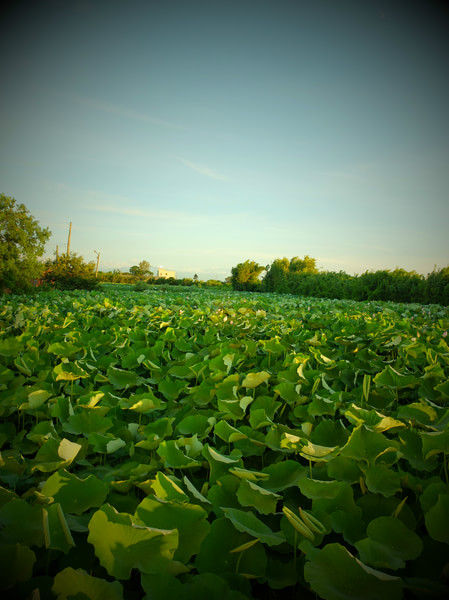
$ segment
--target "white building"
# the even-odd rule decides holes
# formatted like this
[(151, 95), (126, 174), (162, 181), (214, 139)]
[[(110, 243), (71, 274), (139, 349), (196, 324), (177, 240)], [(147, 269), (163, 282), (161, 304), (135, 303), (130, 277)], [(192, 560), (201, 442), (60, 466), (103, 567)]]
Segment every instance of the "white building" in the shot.
[(168, 270), (161, 268), (159, 268), (157, 272), (157, 278), (163, 278), (165, 279), (172, 278), (176, 279), (176, 272), (174, 271)]

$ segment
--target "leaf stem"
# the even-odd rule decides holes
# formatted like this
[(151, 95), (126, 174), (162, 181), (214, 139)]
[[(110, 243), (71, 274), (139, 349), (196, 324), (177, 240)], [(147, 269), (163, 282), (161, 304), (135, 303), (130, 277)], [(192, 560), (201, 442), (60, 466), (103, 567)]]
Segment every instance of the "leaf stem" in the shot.
[(443, 454), (443, 463), (444, 473), (446, 477), (446, 485), (449, 485), (449, 478), (447, 472), (447, 455), (445, 451)]
[(236, 574), (238, 574), (239, 566), (243, 555), (245, 551), (245, 550), (241, 552), (240, 551), (237, 561), (235, 571)]
[(298, 532), (295, 528), (294, 533), (294, 568), (296, 572), (296, 568), (297, 550)]

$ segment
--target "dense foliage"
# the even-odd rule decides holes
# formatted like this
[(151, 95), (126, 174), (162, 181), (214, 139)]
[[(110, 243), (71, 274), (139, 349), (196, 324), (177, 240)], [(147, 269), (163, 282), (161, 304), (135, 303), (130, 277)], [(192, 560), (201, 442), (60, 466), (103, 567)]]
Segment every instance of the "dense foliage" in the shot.
[(243, 263), (240, 263), (231, 269), (231, 282), (234, 290), (245, 291), (254, 291), (260, 287), (260, 276), (266, 268), (253, 261), (248, 260)]
[[(349, 299), (359, 301), (372, 300), (449, 305), (449, 266), (441, 269), (436, 268), (425, 277), (414, 272), (409, 272), (398, 268), (393, 271), (381, 270), (373, 272), (367, 271), (359, 275), (352, 276), (342, 272), (317, 271), (315, 259), (305, 256), (304, 259), (292, 258), (277, 259), (267, 267), (263, 277), (258, 277), (264, 269), (258, 269), (249, 286), (233, 275), (232, 282), (234, 290), (246, 290), (292, 294), (300, 296), (335, 299)], [(248, 273), (248, 265), (259, 265), (247, 261), (234, 267), (233, 274)]]
[(61, 290), (68, 290), (79, 289), (92, 290), (97, 287), (97, 283), (94, 272), (95, 266), (93, 262), (86, 263), (82, 257), (71, 251), (70, 255), (64, 254), (46, 262), (44, 274), (42, 280), (48, 286)]
[(152, 271), (150, 270), (151, 264), (147, 261), (143, 260), (138, 265), (134, 265), (130, 267), (129, 272), (134, 278), (138, 280), (142, 280), (147, 278), (153, 275)]
[(316, 266), (316, 259), (305, 256), (303, 260), (298, 257), (294, 257), (290, 260), (286, 258), (281, 259), (277, 259), (270, 265), (265, 274), (261, 288), (263, 291), (283, 293), (290, 293), (293, 289), (294, 282), (298, 280), (297, 276), (300, 274), (315, 274), (319, 272)]
[(0, 585), (6, 598), (51, 597), (61, 600), (72, 597), (161, 600), (176, 596), (179, 600), (309, 598), (339, 599), (447, 597), (449, 550), (449, 487), (447, 467), (449, 448), (449, 384), (448, 309), (432, 306), (300, 299), (290, 296), (209, 291), (122, 293), (50, 292), (31, 297), (12, 296), (0, 302)]
[(32, 279), (39, 277), (42, 271), (42, 264), (38, 260), (44, 251), (45, 243), (50, 235), (50, 231), (40, 227), (38, 222), (23, 204), (17, 204), (15, 199), (0, 193), (0, 293), (8, 290), (19, 291), (30, 287)]

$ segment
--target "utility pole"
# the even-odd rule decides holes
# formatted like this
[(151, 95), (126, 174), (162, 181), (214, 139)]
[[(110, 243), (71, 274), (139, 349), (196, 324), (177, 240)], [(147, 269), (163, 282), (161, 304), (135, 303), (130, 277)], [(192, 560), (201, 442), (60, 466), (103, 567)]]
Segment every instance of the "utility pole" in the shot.
[(60, 259), (59, 258), (59, 245), (56, 245), (56, 260)]
[(70, 246), (71, 236), (72, 222), (70, 222), (68, 238), (67, 249), (67, 257), (69, 257), (70, 253)]
[(96, 267), (95, 276), (97, 279), (99, 264), (100, 256), (100, 252), (97, 252), (95, 249), (94, 251), (97, 255), (97, 260)]

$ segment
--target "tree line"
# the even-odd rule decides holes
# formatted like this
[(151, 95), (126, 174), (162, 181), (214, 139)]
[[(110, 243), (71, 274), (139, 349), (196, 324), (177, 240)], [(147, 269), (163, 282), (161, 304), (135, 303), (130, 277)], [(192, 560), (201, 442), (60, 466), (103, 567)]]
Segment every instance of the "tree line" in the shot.
[[(234, 290), (284, 293), (325, 298), (403, 302), (430, 303), (449, 305), (449, 266), (434, 270), (426, 276), (400, 269), (390, 270), (367, 271), (359, 275), (349, 275), (345, 272), (319, 271), (316, 265), (316, 259), (306, 256), (302, 259), (298, 257), (275, 259), (271, 265), (263, 266), (253, 261), (248, 260), (233, 267), (230, 282)], [(27, 291), (31, 286), (33, 281), (57, 289), (94, 289), (100, 282), (125, 283), (144, 285), (210, 286), (219, 287), (229, 285), (216, 280), (199, 281), (198, 277), (177, 279), (154, 278), (149, 262), (144, 260), (130, 268), (128, 274), (116, 270), (108, 273), (96, 272), (94, 262), (85, 262), (83, 258), (75, 253), (66, 253), (44, 262), (40, 260), (51, 233), (49, 229), (41, 227), (23, 204), (18, 204), (15, 199), (0, 193), (0, 293)]]
[(413, 271), (409, 272), (403, 269), (369, 271), (352, 276), (342, 271), (319, 271), (316, 265), (316, 259), (306, 256), (302, 259), (297, 257), (277, 259), (265, 267), (253, 261), (248, 260), (232, 268), (231, 284), (234, 290), (285, 293), (303, 296), (337, 299), (350, 299), (358, 301), (374, 300), (400, 302), (449, 305), (449, 266), (439, 269), (435, 267), (433, 271), (425, 276)]
[(51, 234), (50, 229), (41, 227), (37, 220), (31, 215), (25, 205), (17, 203), (15, 199), (0, 193), (0, 293), (25, 292), (35, 287), (57, 289), (83, 289), (92, 290), (98, 287), (100, 283), (118, 283), (131, 284), (144, 290), (149, 284), (161, 286), (165, 285), (182, 287), (197, 286), (220, 287), (224, 285), (221, 281), (210, 279), (202, 282), (195, 273), (194, 278), (167, 279), (154, 277), (149, 261), (143, 260), (129, 268), (129, 272), (122, 272), (118, 269), (108, 272), (97, 271), (94, 261), (86, 262), (83, 257), (74, 252), (57, 253), (53, 259), (41, 260), (47, 242)]

